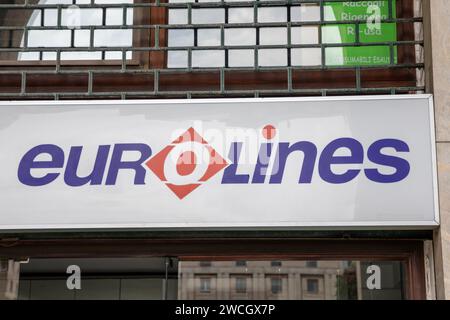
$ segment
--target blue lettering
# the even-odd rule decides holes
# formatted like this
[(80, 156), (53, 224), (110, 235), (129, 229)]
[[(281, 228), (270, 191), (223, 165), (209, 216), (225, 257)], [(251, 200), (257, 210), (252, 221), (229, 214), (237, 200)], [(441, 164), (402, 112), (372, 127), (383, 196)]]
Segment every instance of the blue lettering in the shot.
[[(331, 169), (332, 164), (363, 164), (364, 152), (363, 147), (359, 141), (351, 138), (341, 138), (333, 141), (325, 147), (320, 157), (319, 164), (319, 176), (325, 181), (334, 184), (341, 184), (346, 183), (354, 179), (359, 174), (360, 170), (356, 169), (350, 169), (342, 174), (335, 174)], [(351, 154), (350, 156), (334, 156), (335, 152), (341, 148), (346, 148), (350, 150)]]
[[(60, 173), (47, 173), (45, 176), (37, 178), (32, 176), (31, 169), (39, 168), (42, 169), (59, 169), (64, 167), (64, 152), (60, 147), (50, 144), (43, 144), (35, 147), (30, 150), (24, 155), (19, 164), (18, 171), (18, 178), (21, 183), (30, 186), (42, 186), (50, 183), (58, 177)], [(35, 161), (36, 157), (41, 154), (48, 154), (52, 157), (50, 161)]]
[[(152, 153), (151, 149), (148, 145), (136, 143), (137, 144), (116, 144), (113, 151), (109, 170), (106, 181), (106, 185), (113, 185), (116, 183), (117, 177), (119, 170), (124, 169), (130, 169), (135, 171), (134, 185), (141, 185), (145, 184), (145, 180), (146, 170), (143, 166), (143, 162), (149, 158)], [(123, 161), (122, 158), (123, 153), (128, 151), (138, 151), (141, 155), (139, 159), (134, 161)]]
[(367, 178), (375, 182), (384, 183), (393, 183), (398, 182), (406, 178), (410, 171), (410, 164), (404, 159), (397, 157), (383, 154), (382, 151), (385, 148), (392, 148), (398, 152), (410, 152), (408, 145), (402, 141), (394, 139), (384, 139), (375, 142), (370, 146), (367, 153), (369, 160), (376, 164), (377, 164), (394, 168), (397, 171), (393, 174), (387, 175), (382, 174), (376, 169), (365, 169), (365, 174)]
[(222, 180), (222, 184), (244, 184), (248, 183), (249, 179), (249, 174), (237, 174), (238, 164), (240, 156), (242, 146), (242, 142), (236, 142), (231, 144), (231, 148), (229, 153), (229, 157), (233, 163), (226, 168), (224, 172)]
[(291, 145), (288, 143), (279, 143), (278, 149), (277, 156), (275, 160), (274, 166), (271, 178), (269, 184), (281, 184), (283, 176), (287, 159), (290, 154), (295, 151), (302, 151), (304, 154), (304, 158), (301, 170), (299, 179), (299, 183), (311, 183), (315, 163), (317, 155), (317, 148), (313, 143), (305, 141), (301, 141)]
[(65, 172), (64, 176), (64, 180), (67, 185), (76, 187), (84, 185), (88, 183), (92, 185), (100, 185), (102, 182), (108, 157), (110, 146), (108, 145), (102, 145), (104, 146), (99, 146), (96, 159), (94, 165), (92, 172), (88, 176), (84, 177), (78, 177), (77, 170), (79, 165), (82, 148), (81, 146), (72, 147), (69, 154), (68, 158)]

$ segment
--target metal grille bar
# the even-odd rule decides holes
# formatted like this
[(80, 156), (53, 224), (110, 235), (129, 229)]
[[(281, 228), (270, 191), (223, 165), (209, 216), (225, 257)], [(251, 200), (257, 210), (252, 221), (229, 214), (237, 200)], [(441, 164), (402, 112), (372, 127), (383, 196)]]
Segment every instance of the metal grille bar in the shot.
[[(420, 93), (425, 90), (423, 78), (424, 67), (423, 54), (424, 41), (416, 34), (415, 39), (365, 42), (360, 37), (361, 28), (367, 23), (366, 19), (345, 20), (327, 19), (325, 13), (326, 6), (332, 3), (350, 2), (342, 0), (300, 0), (244, 1), (187, 2), (183, 3), (138, 1), (131, 3), (97, 3), (93, 0), (88, 3), (82, 3), (46, 4), (37, 0), (23, 0), (0, 5), (0, 80), (4, 87), (0, 89), (0, 99), (97, 99), (101, 98), (122, 99), (147, 98), (249, 96), (330, 95), (363, 94), (382, 94)], [(364, 48), (377, 47), (389, 47), (389, 63), (369, 65), (329, 65), (326, 59), (328, 48)], [(229, 88), (226, 76), (241, 72), (276, 72), (285, 74), (285, 82), (282, 89), (278, 86), (259, 88)], [(345, 71), (354, 73), (353, 85), (338, 87), (331, 85), (334, 80), (325, 81), (322, 87), (303, 87), (297, 84), (295, 75), (299, 72), (312, 72)], [(96, 45), (95, 32), (102, 30), (127, 30), (148, 32), (154, 40), (147, 39), (147, 45), (137, 44), (134, 36), (132, 46), (111, 45), (105, 46)], [(127, 19), (128, 9), (150, 11), (158, 8), (165, 8), (168, 15), (169, 10), (186, 10), (187, 23), (153, 23), (149, 20), (130, 23)], [(181, 86), (167, 90), (161, 82), (164, 76), (183, 74), (211, 74), (218, 82), (214, 89), (200, 87), (192, 89)], [(369, 86), (364, 84), (363, 74), (379, 70), (390, 70), (394, 73), (412, 69), (417, 75), (415, 83), (408, 81), (400, 81), (389, 87), (377, 85)], [(116, 88), (110, 85), (108, 90), (96, 91), (96, 79), (98, 75), (107, 75), (112, 79), (123, 76), (152, 76), (151, 84), (138, 90), (121, 85)], [(29, 47), (31, 32), (36, 31), (49, 31), (53, 30), (70, 31), (70, 46)], [(41, 76), (43, 80), (48, 76), (78, 76), (87, 78), (86, 84), (67, 90), (63, 85), (48, 89), (30, 88), (30, 77)], [(101, 24), (83, 24), (74, 28), (64, 24), (64, 12), (74, 5), (79, 9), (101, 9)], [(416, 10), (413, 16), (403, 17), (394, 15), (394, 0), (388, 0), (388, 16), (378, 20), (382, 24), (411, 25), (420, 29), (423, 19), (420, 14), (420, 0), (396, 0), (411, 3)], [(135, 59), (135, 55), (148, 55), (161, 52), (167, 58), (168, 52), (187, 52), (187, 65), (183, 67), (172, 67), (153, 65), (152, 57), (145, 64)], [(324, 41), (323, 27), (350, 25), (355, 26), (355, 39), (351, 42), (328, 43)], [(215, 51), (224, 53), (224, 64), (218, 67), (198, 67), (193, 64), (193, 54), (200, 51)], [(319, 65), (293, 65), (292, 60), (292, 49), (319, 49), (321, 54)], [(232, 29), (255, 29), (255, 44), (228, 45), (225, 37), (226, 31)], [(318, 21), (292, 21), (290, 8), (301, 5), (318, 5), (320, 16)], [(223, 23), (194, 23), (193, 14), (195, 9), (224, 9), (224, 19)], [(286, 49), (286, 65), (266, 66), (260, 64), (260, 51), (270, 49)], [(260, 30), (264, 28), (286, 28), (287, 39), (285, 44), (261, 44)], [(318, 43), (293, 43), (292, 30), (297, 27), (318, 27)], [(170, 46), (166, 39), (169, 30), (193, 30), (194, 40), (192, 45)], [(281, 8), (286, 8), (286, 22), (258, 22), (259, 8)], [(230, 66), (229, 50), (253, 50), (253, 66)], [(253, 22), (230, 23), (228, 11), (237, 8), (253, 8)], [(198, 30), (220, 30), (220, 45), (198, 45)], [(61, 57), (66, 53), (81, 53), (101, 51), (101, 60), (85, 62), (66, 61)], [(396, 52), (401, 46), (415, 51), (416, 61), (396, 61)], [(121, 10), (122, 22), (110, 25), (106, 25), (108, 9)], [(89, 44), (75, 46), (75, 31), (89, 31)], [(17, 61), (18, 54), (39, 52), (39, 61)], [(40, 12), (40, 25), (29, 25), (25, 12)], [(51, 25), (45, 25), (45, 16), (48, 10), (56, 10), (56, 22)], [(10, 17), (6, 18), (12, 11), (24, 20), (22, 25)], [(112, 60), (106, 59), (107, 53), (119, 53), (121, 58)], [(21, 34), (23, 45), (18, 44), (13, 34)], [(54, 54), (54, 59), (43, 61), (46, 54)], [(129, 58), (128, 53), (133, 53), (133, 59)], [(1, 59), (5, 56), (17, 58)], [(19, 80), (11, 84), (13, 78)], [(160, 38), (165, 33), (166, 37)]]

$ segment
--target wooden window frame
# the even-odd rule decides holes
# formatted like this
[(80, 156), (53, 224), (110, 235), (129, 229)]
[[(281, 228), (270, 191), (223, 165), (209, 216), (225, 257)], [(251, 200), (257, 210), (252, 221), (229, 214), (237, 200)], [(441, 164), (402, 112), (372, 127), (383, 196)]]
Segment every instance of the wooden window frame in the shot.
[[(78, 67), (94, 67), (117, 66), (122, 66), (122, 59), (109, 59), (107, 60), (60, 60), (59, 66)], [(57, 65), (57, 60), (28, 60), (24, 61), (14, 60), (4, 60), (0, 59), (0, 67), (48, 67), (53, 69)], [(133, 51), (131, 59), (126, 59), (126, 65), (129, 67), (140, 67), (145, 68), (149, 67), (149, 54), (145, 52)], [(133, 47), (146, 47), (149, 45), (150, 35), (154, 30), (149, 30), (147, 35), (146, 29), (132, 29)], [(142, 9), (140, 10), (135, 10), (133, 16), (133, 24), (142, 24), (143, 21), (146, 24), (151, 24), (152, 8), (147, 11)], [(31, 17), (30, 15), (25, 15), (20, 17), (23, 21), (23, 25), (25, 26)], [(19, 10), (18, 8), (5, 13), (4, 19), (13, 15), (15, 10)], [(135, 3), (145, 3), (147, 0), (134, 0)], [(39, 47), (35, 49), (39, 52)]]

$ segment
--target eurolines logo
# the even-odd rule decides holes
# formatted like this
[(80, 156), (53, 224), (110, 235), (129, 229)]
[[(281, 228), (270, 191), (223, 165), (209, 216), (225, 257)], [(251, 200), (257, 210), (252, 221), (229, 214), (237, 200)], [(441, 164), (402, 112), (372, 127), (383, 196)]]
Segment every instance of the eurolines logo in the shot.
[[(205, 182), (229, 165), (229, 162), (225, 159), (213, 148), (192, 127), (144, 164), (179, 197), (178, 198), (182, 199)], [(176, 161), (175, 171), (169, 157), (171, 154), (178, 158)], [(205, 149), (209, 161), (199, 161), (199, 155), (205, 155)], [(206, 167), (201, 165), (206, 163)]]
[[(127, 170), (134, 174), (134, 180), (127, 182), (133, 185), (145, 185), (146, 176), (150, 171), (176, 195), (179, 199), (183, 199), (217, 174), (222, 173), (221, 184), (245, 184), (249, 185), (262, 184), (273, 185), (282, 184), (286, 166), (296, 166), (298, 174), (298, 184), (314, 184), (313, 178), (331, 184), (345, 184), (362, 175), (373, 183), (389, 184), (399, 182), (407, 178), (410, 172), (410, 164), (403, 156), (411, 151), (407, 143), (399, 139), (387, 138), (374, 141), (366, 148), (360, 141), (351, 137), (340, 137), (329, 142), (320, 151), (314, 142), (301, 140), (286, 142), (275, 139), (279, 137), (277, 130), (273, 125), (265, 125), (257, 135), (261, 139), (254, 139), (250, 141), (233, 136), (233, 140), (224, 144), (227, 158), (209, 144), (207, 140), (191, 127), (154, 155), (150, 146), (144, 143), (120, 143), (98, 146), (96, 157), (89, 167), (90, 173), (81, 177), (78, 173), (83, 152), (83, 146), (71, 146), (67, 156), (62, 147), (55, 144), (43, 144), (33, 147), (22, 156), (18, 168), (18, 180), (24, 185), (32, 187), (43, 187), (61, 178), (68, 187), (81, 187), (87, 185), (100, 185), (109, 186), (116, 185), (119, 172)], [(243, 140), (249, 144), (255, 152), (246, 157)], [(302, 153), (302, 161), (288, 161), (291, 154)], [(139, 159), (129, 160), (130, 153), (139, 155)], [(84, 164), (90, 158), (83, 158)], [(313, 174), (317, 168), (318, 177)], [(40, 175), (34, 174), (37, 168)], [(207, 187), (218, 187), (211, 185)]]

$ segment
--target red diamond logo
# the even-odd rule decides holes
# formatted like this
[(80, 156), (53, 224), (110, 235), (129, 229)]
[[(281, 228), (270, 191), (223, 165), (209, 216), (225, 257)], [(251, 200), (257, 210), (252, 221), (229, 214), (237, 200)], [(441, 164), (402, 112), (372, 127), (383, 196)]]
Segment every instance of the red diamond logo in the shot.
[[(226, 167), (230, 164), (213, 148), (191, 127), (184, 133), (170, 144), (146, 162), (146, 166), (171, 190), (180, 199), (182, 199)], [(198, 166), (204, 157), (199, 157), (199, 149), (209, 155), (209, 163), (202, 163), (208, 167), (203, 169)], [(182, 178), (181, 182), (177, 181), (172, 181), (173, 177), (178, 178)], [(175, 157), (168, 157), (175, 151)], [(172, 171), (168, 171), (167, 165)], [(193, 176), (191, 181), (187, 182)]]

